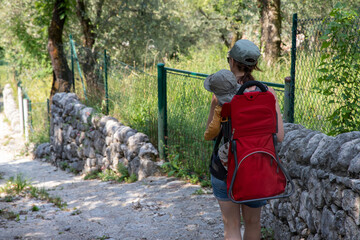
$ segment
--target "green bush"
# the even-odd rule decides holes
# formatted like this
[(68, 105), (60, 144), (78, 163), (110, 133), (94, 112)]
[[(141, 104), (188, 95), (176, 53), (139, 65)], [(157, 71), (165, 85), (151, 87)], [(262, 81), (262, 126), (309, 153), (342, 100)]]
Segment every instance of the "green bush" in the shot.
[(360, 21), (356, 11), (346, 11), (341, 4), (337, 4), (335, 8), (331, 12), (329, 18), (325, 19), (326, 26), (324, 34), (321, 38), (322, 42), (322, 49), (328, 50), (321, 55), (321, 62), (319, 66), (318, 71), (322, 73), (318, 80), (324, 86), (319, 90), (326, 98), (329, 105), (333, 105), (337, 107), (328, 118), (333, 128), (329, 132), (330, 136), (346, 132), (359, 130), (360, 122), (360, 84), (359, 86), (360, 58), (359, 44), (360, 36), (360, 29), (357, 27)]

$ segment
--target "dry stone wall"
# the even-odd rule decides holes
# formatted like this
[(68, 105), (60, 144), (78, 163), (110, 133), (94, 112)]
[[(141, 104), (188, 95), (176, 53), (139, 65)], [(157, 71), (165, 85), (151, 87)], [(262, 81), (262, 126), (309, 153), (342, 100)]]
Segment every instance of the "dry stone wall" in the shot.
[(19, 132), (21, 131), (20, 120), (19, 110), (18, 110), (16, 102), (14, 98), (14, 94), (10, 84), (7, 84), (4, 86), (3, 93), (4, 112), (6, 117), (10, 122), (11, 127), (13, 131)]
[(156, 175), (159, 171), (160, 162), (157, 162), (158, 153), (154, 146), (149, 142), (148, 136), (120, 123), (117, 119), (96, 113), (94, 109), (86, 106), (82, 104), (74, 93), (59, 93), (54, 95), (51, 109), (50, 144), (43, 144), (38, 147), (35, 155), (39, 158), (48, 158), (49, 161), (60, 167), (66, 166), (70, 169), (80, 172), (87, 173), (100, 170), (111, 169), (116, 171), (119, 163), (121, 163), (128, 168), (129, 174), (136, 174), (139, 180), (151, 175)]
[(296, 186), (295, 193), (289, 198), (270, 201), (263, 210), (263, 225), (270, 229), (274, 230), (275, 239), (289, 239), (293, 240), (302, 239), (314, 240), (319, 239), (335, 240), (340, 239), (349, 239), (356, 240), (360, 239), (360, 132), (350, 132), (331, 137), (319, 132), (307, 129), (300, 125), (292, 124), (285, 124), (285, 139), (279, 147), (279, 156), (288, 170)]

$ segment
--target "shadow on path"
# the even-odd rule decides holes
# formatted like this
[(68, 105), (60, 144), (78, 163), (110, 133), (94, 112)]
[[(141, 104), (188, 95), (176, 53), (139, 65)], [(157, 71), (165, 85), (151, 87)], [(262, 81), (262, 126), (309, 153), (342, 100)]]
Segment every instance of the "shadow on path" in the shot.
[[(1, 112), (0, 117), (0, 171), (4, 179), (0, 179), (0, 187), (4, 186), (6, 178), (21, 173), (37, 187), (46, 189), (53, 196), (58, 196), (67, 203), (67, 207), (64, 211), (49, 203), (35, 199), (21, 198), (15, 198), (13, 202), (6, 202), (0, 199), (0, 209), (4, 211), (12, 211), (19, 214), (18, 221), (5, 219), (0, 214), (0, 239), (122, 239), (144, 239), (148, 240), (157, 239), (223, 239), (223, 227), (219, 207), (212, 194), (206, 194), (200, 195), (194, 194), (200, 187), (173, 178), (161, 177), (150, 177), (138, 182), (127, 184), (104, 182), (97, 180), (83, 180), (83, 178), (61, 170), (47, 163), (21, 156), (21, 146), (22, 136), (12, 134)], [(40, 210), (36, 212), (29, 211), (33, 205), (39, 206)], [(10, 135), (12, 139), (5, 147), (4, 143)]]

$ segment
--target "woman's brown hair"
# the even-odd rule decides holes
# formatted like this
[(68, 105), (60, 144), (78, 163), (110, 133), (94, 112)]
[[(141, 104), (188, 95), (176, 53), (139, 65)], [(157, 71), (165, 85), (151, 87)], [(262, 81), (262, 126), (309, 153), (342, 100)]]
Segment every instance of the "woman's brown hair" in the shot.
[(252, 71), (254, 70), (263, 71), (257, 66), (257, 62), (255, 65), (251, 66), (244, 64), (239, 62), (234, 59), (232, 60), (234, 60), (239, 71), (245, 72), (244, 73), (244, 75), (238, 78), (238, 83), (244, 84), (244, 83), (248, 81), (252, 81), (256, 79), (252, 76)]

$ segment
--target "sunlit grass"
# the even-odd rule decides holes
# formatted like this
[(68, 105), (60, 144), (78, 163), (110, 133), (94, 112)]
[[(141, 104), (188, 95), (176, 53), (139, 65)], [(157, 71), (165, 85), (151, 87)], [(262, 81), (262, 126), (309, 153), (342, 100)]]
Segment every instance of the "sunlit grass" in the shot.
[(30, 135), (30, 141), (37, 144), (47, 142), (49, 142), (49, 125), (47, 109), (47, 100), (49, 96), (52, 82), (52, 74), (50, 69), (41, 67), (30, 69), (23, 68), (22, 71), (15, 74), (14, 69), (9, 65), (0, 66), (0, 85), (2, 89), (7, 84), (12, 85), (14, 99), (18, 105), (18, 84), (19, 82), (22, 89), (23, 98), (30, 99), (28, 109), (29, 109)]
[(0, 89), (3, 90), (3, 89), (5, 85), (5, 84), (10, 83), (10, 76), (9, 72), (8, 67), (7, 65), (0, 65)]
[(53, 197), (43, 188), (38, 188), (33, 186), (30, 181), (25, 178), (22, 174), (18, 174), (14, 177), (10, 177), (6, 182), (5, 186), (1, 187), (0, 189), (0, 193), (4, 193), (5, 195), (5, 201), (11, 202), (15, 196), (31, 197), (34, 198), (38, 199), (45, 200), (52, 203), (56, 206), (62, 209), (66, 208), (67, 204), (67, 203), (63, 201), (60, 197)]

